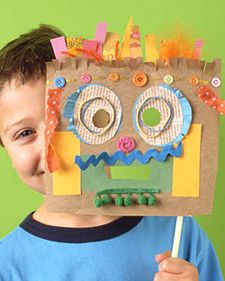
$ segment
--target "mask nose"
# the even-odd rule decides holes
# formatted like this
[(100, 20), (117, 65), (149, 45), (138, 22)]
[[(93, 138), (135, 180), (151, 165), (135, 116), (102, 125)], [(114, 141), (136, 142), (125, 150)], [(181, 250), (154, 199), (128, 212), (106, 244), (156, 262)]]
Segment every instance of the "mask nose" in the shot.
[(134, 139), (128, 136), (123, 136), (118, 140), (116, 145), (118, 150), (124, 153), (128, 153), (133, 151), (135, 149), (136, 145), (136, 143)]

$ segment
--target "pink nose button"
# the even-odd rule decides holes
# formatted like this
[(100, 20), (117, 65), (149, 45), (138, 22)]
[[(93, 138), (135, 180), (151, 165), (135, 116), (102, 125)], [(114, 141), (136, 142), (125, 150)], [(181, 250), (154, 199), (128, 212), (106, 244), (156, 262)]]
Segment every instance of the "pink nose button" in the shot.
[(87, 74), (82, 74), (80, 78), (81, 82), (86, 84), (90, 83), (92, 79), (91, 75)]
[(134, 139), (130, 137), (123, 136), (118, 140), (117, 145), (117, 149), (124, 153), (128, 153), (132, 151), (133, 151), (136, 146)]

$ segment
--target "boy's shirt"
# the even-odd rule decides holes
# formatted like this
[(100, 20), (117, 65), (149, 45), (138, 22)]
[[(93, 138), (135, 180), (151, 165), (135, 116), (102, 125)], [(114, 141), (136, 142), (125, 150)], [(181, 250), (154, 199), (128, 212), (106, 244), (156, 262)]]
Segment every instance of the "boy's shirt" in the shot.
[[(155, 261), (155, 255), (166, 251), (172, 248), (176, 217), (123, 217), (111, 223), (101, 226), (86, 228), (72, 228), (48, 226), (38, 222), (33, 219), (31, 214), (25, 219), (23, 223), (10, 234), (0, 241), (0, 281), (6, 281), (10, 280), (17, 281), (46, 281), (50, 280), (59, 281), (68, 281), (73, 280), (86, 281), (94, 280), (117, 281), (145, 281), (154, 280), (154, 275), (158, 270), (158, 266)], [(210, 242), (205, 234), (195, 221), (190, 217), (185, 217), (179, 253), (179, 257), (191, 262), (199, 269), (199, 281), (224, 281), (220, 270), (218, 261), (213, 248)]]

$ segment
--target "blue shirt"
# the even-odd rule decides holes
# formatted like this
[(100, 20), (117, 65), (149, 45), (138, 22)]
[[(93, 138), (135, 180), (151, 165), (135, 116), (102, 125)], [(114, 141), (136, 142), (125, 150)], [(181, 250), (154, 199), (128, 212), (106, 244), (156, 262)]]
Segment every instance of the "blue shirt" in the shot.
[[(176, 217), (123, 217), (111, 223), (101, 226), (86, 228), (73, 228), (57, 227), (45, 225), (34, 220), (31, 213), (19, 227), (18, 227), (10, 234), (0, 241), (0, 281), (49, 281), (97, 281), (101, 280), (108, 281), (153, 281), (154, 275), (158, 270), (158, 266), (155, 261), (155, 255), (172, 249)], [(222, 281), (223, 279), (213, 247), (205, 234), (196, 222), (190, 217), (185, 217), (184, 222), (181, 242), (179, 250), (179, 257), (192, 263), (199, 269), (200, 281)]]

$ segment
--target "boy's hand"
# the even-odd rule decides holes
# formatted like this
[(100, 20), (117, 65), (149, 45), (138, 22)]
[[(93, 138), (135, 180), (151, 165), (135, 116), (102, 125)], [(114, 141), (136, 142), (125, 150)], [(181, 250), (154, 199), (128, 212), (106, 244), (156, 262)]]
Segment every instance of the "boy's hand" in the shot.
[(160, 254), (155, 257), (157, 263), (158, 263), (159, 267), (159, 271), (156, 273), (153, 281), (199, 281), (198, 274), (198, 270), (190, 263), (184, 260), (177, 258), (171, 258), (171, 253), (169, 252), (165, 252), (164, 254)]

